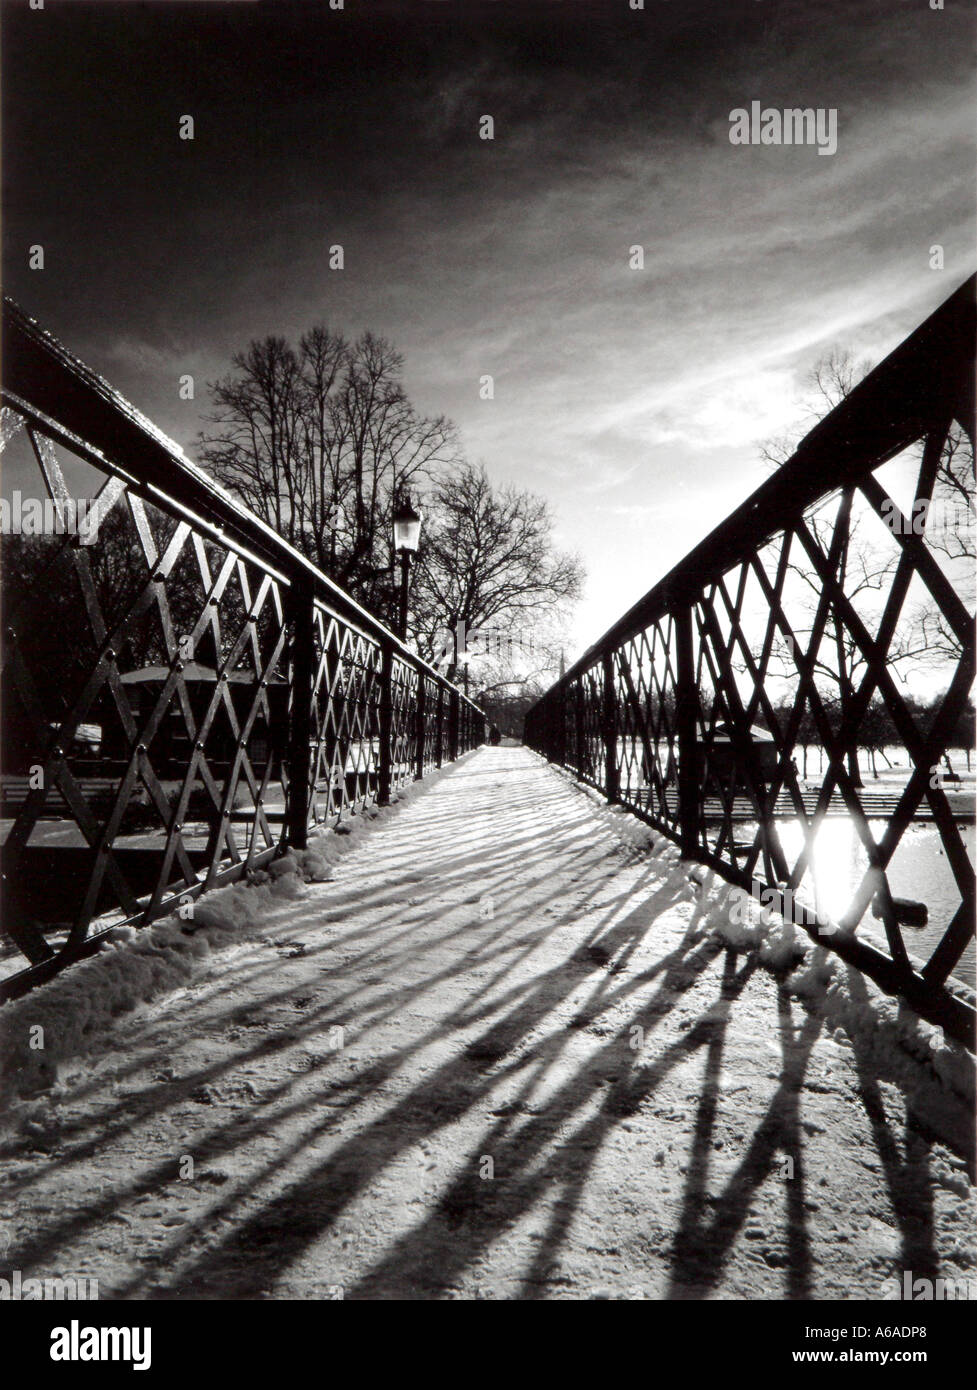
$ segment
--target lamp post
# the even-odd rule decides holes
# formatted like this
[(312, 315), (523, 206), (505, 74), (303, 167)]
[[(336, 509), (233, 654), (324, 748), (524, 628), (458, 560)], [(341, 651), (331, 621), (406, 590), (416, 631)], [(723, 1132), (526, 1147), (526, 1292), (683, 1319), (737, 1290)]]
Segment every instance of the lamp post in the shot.
[(395, 507), (393, 517), (394, 547), (401, 560), (401, 579), (397, 634), (402, 641), (406, 641), (409, 576), (412, 557), (418, 548), (422, 521), (422, 515), (413, 509), (408, 495), (404, 494)]

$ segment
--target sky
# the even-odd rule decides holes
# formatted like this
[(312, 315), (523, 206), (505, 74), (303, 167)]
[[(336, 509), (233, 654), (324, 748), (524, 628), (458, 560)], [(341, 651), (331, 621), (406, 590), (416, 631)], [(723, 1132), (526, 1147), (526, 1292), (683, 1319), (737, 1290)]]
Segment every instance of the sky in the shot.
[[(405, 353), (407, 391), (422, 410), (454, 419), (466, 451), (500, 483), (516, 483), (550, 499), (560, 544), (582, 556), (589, 580), (568, 632), (569, 662), (764, 480), (761, 442), (799, 426), (804, 374), (833, 345), (878, 361), (972, 272), (975, 258), (974, 5), (951, 0), (935, 11), (923, 0), (649, 0), (637, 11), (625, 0), (371, 0), (207, 3), (47, 0), (40, 12), (14, 0), (3, 4), (3, 288), (190, 452), (207, 410), (207, 387), (250, 340), (273, 332), (295, 338), (317, 321), (353, 336), (369, 328)], [(732, 145), (730, 112), (751, 104), (837, 111), (837, 152), (824, 156), (815, 145)], [(180, 400), (179, 379), (189, 372), (197, 384), (194, 401)], [(30, 246), (44, 246), (44, 270), (28, 268)], [(344, 269), (329, 269), (329, 247), (343, 245)], [(181, 116), (194, 116), (194, 140), (179, 139)], [(494, 139), (479, 138), (483, 115), (494, 119)], [(932, 246), (943, 247), (943, 270), (931, 269)], [(494, 398), (479, 397), (483, 376), (493, 377)]]

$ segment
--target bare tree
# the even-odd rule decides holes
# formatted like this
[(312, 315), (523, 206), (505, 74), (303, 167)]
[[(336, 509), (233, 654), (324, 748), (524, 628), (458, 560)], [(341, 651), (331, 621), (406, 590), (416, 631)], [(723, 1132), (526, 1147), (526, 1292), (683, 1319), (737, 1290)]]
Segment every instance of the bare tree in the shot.
[[(968, 607), (974, 611), (974, 443), (955, 421), (951, 426), (941, 452), (924, 531), (929, 545), (940, 553)], [(890, 586), (899, 555), (895, 546), (881, 551), (865, 534), (864, 518), (852, 513), (853, 488), (842, 492), (839, 519), (848, 532), (836, 553), (835, 578), (855, 609), (872, 607), (871, 594), (878, 593), (881, 601)], [(888, 648), (888, 666), (897, 671), (912, 664), (943, 665), (959, 656), (960, 641), (937, 604), (920, 601), (899, 624)], [(825, 628), (828, 653), (820, 646), (814, 667), (826, 685), (829, 706), (836, 705), (839, 719), (845, 721), (865, 659), (849, 631), (831, 608)], [(856, 361), (850, 351), (834, 349), (816, 363), (807, 377), (806, 428), (845, 398), (872, 367), (868, 360)], [(834, 528), (822, 511), (807, 518), (808, 528), (825, 558), (829, 557)], [(762, 457), (773, 467), (781, 467), (794, 452), (798, 439), (782, 438), (769, 441), (761, 448)], [(806, 564), (790, 565), (810, 591), (806, 612), (816, 614), (823, 587), (820, 577)], [(855, 750), (849, 749), (849, 769), (855, 785), (860, 785)], [(778, 652), (784, 669), (793, 669), (792, 655), (784, 649)], [(918, 461), (922, 458), (923, 442), (914, 447)]]
[[(836, 518), (829, 520), (821, 510), (808, 515), (806, 527), (826, 561), (832, 559), (833, 575), (845, 596), (857, 609), (870, 593), (882, 593), (889, 587), (898, 557), (894, 552), (879, 552), (860, 531), (860, 518), (852, 520), (853, 488), (845, 488), (841, 494)], [(807, 393), (802, 405), (805, 410), (804, 426), (798, 436), (770, 440), (761, 447), (761, 456), (774, 469), (783, 466), (794, 453), (800, 439), (817, 421), (847, 397), (872, 366), (867, 360), (857, 361), (850, 351), (834, 348), (815, 363), (805, 380)], [(814, 655), (814, 671), (826, 688), (828, 709), (835, 708), (839, 725), (846, 722), (856, 690), (856, 679), (866, 662), (854, 637), (832, 603), (824, 613), (822, 638)], [(824, 587), (821, 578), (809, 563), (790, 561), (789, 570), (810, 593), (803, 603), (804, 625), (794, 624), (795, 636), (813, 639)], [(793, 654), (784, 642), (775, 645), (774, 659), (785, 673), (797, 670)], [(901, 632), (890, 647), (890, 660), (905, 661), (911, 656), (911, 645)], [(856, 747), (850, 746), (847, 753), (848, 769), (853, 785), (862, 786)], [(843, 527), (844, 540), (833, 546), (835, 527)]]
[(352, 344), (320, 325), (303, 336), (296, 351), (282, 336), (256, 341), (233, 359), (233, 373), (211, 385), (213, 409), (209, 419), (213, 429), (200, 437), (200, 455), (215, 477), (278, 532), (369, 607), (381, 611), (390, 606), (390, 583), (383, 576), (393, 565), (391, 514), (394, 496), (406, 486), (425, 484), (441, 469), (458, 461), (455, 431), (444, 417), (425, 418), (411, 405), (402, 385), (403, 357), (385, 340), (368, 333)]
[(520, 645), (531, 661), (543, 655), (543, 666), (515, 678), (502, 667), (497, 683), (508, 686), (555, 668), (559, 650), (546, 634), (565, 605), (580, 596), (584, 574), (578, 557), (558, 551), (553, 541), (553, 521), (544, 499), (516, 488), (493, 488), (484, 468), (468, 464), (439, 480), (429, 495), (411, 602), (411, 628), (423, 656), (437, 657), (446, 631), (454, 633), (461, 622), (467, 630), (491, 628), (509, 640), (504, 656)]
[[(942, 557), (941, 563), (951, 576), (956, 590), (972, 615), (977, 607), (977, 529), (975, 513), (975, 467), (973, 442), (961, 426), (954, 421), (944, 443), (934, 482), (933, 503), (926, 516), (925, 533), (929, 545)], [(937, 603), (921, 602), (914, 608), (913, 619), (924, 637), (925, 655), (928, 664), (940, 666), (957, 660), (961, 653), (960, 639)]]
[(799, 422), (794, 432), (769, 439), (760, 446), (760, 456), (772, 471), (776, 471), (792, 456), (801, 440), (819, 420), (849, 395), (854, 388), (870, 371), (872, 365), (869, 359), (856, 359), (850, 350), (833, 347), (815, 363), (802, 379), (799, 406)]

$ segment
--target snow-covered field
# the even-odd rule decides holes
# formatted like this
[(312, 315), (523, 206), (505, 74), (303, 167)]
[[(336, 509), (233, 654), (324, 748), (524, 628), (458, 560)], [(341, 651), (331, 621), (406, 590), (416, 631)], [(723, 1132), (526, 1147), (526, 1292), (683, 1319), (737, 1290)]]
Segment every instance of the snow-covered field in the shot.
[(132, 934), (1, 1012), (6, 1091), (0, 1273), (90, 1275), (104, 1297), (877, 1298), (902, 1274), (974, 1279), (973, 1058), (783, 923), (731, 912), (728, 887), (681, 862), (671, 846), (519, 748), (482, 749), (350, 835), (320, 837), (308, 853), (281, 861), (269, 876), (204, 897), (193, 916)]

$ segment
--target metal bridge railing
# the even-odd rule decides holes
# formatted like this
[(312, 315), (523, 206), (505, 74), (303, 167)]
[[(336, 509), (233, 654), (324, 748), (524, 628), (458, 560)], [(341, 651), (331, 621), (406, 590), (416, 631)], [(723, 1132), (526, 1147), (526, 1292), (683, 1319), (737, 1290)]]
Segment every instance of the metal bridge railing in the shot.
[(143, 924), (267, 862), (287, 845), (304, 847), (312, 825), (337, 823), (485, 741), (487, 724), (478, 707), (189, 460), (106, 383), (5, 298), (3, 308), (2, 435), (7, 473), (2, 561), (2, 922), (8, 967), (13, 951), (28, 962), (0, 984), (0, 997), (12, 997), (96, 948), (107, 930), (121, 922)]
[[(974, 808), (946, 757), (966, 717), (974, 672), (973, 572), (974, 279), (952, 296), (813, 429), (783, 466), (644, 597), (541, 698), (526, 718), (525, 743), (649, 821), (694, 857), (806, 928), (811, 936), (973, 1047), (974, 1005), (950, 976), (974, 941), (974, 866), (962, 830)], [(942, 928), (923, 963), (909, 955), (902, 929), (922, 905), (899, 897), (912, 865), (892, 884), (901, 842), (925, 818), (941, 874)], [(906, 771), (882, 791), (861, 785), (857, 748), (883, 746), (886, 736), (907, 755)], [(829, 864), (818, 901), (818, 840), (829, 817), (844, 818), (851, 865)], [(910, 668), (928, 670), (936, 702), (914, 700), (899, 675)], [(880, 925), (878, 945), (866, 939), (869, 909)], [(808, 744), (821, 748), (822, 764), (808, 774)], [(831, 901), (849, 869), (851, 879), (841, 901)]]

